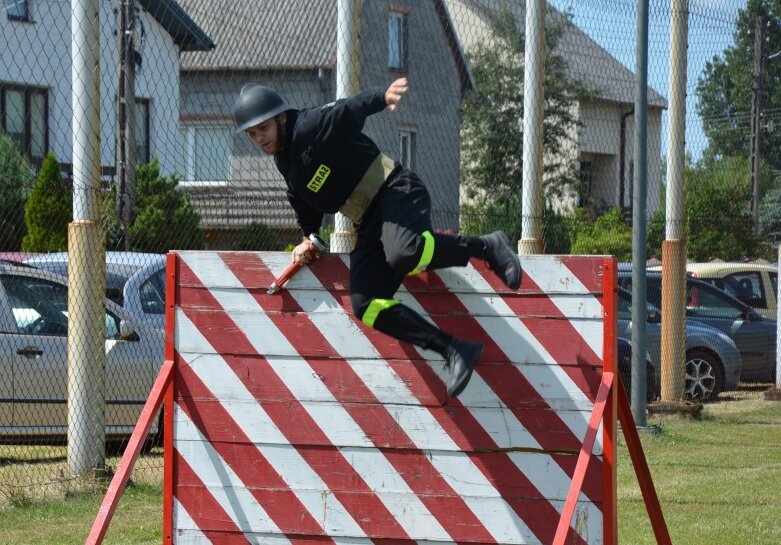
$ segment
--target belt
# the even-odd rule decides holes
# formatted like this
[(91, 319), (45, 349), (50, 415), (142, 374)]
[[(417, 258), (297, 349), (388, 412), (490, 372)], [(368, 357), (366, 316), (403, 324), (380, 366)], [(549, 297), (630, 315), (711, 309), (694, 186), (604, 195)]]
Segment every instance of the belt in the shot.
[(356, 224), (360, 223), (361, 219), (379, 190), (396, 166), (393, 160), (385, 155), (380, 153), (371, 164), (362, 178), (346, 201), (339, 209), (342, 214)]

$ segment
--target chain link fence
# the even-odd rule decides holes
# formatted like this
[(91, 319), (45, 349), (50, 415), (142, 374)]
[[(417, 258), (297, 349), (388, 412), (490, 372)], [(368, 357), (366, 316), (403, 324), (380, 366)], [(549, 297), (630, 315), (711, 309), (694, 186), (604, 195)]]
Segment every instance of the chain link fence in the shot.
[[(72, 69), (71, 3), (63, 0), (6, 0), (0, 19), (0, 292), (0, 442), (0, 501), (13, 503), (17, 497), (57, 496), (84, 484), (69, 467), (68, 422), (68, 341), (77, 356), (80, 338), (68, 337), (68, 232), (85, 194), (96, 204), (100, 242), (82, 251), (95, 258), (78, 266), (105, 278), (105, 320), (94, 320), (80, 340), (105, 339), (105, 411), (80, 416), (100, 429), (88, 437), (107, 448), (92, 464), (110, 473), (130, 434), (163, 359), (164, 255), (170, 249), (287, 250), (302, 238), (273, 159), (235, 131), (230, 109), (244, 84), (256, 82), (274, 87), (291, 106), (310, 107), (335, 101), (346, 86), (337, 67), (339, 7), (352, 6), (356, 12), (349, 37), (357, 90), (407, 76), (411, 88), (396, 110), (370, 116), (363, 129), (387, 155), (419, 173), (432, 194), (434, 226), (437, 230), (475, 234), (502, 229), (514, 240), (522, 239), (525, 2), (505, 0), (286, 0), (118, 0), (98, 2), (97, 83), (99, 90), (99, 127), (73, 117), (75, 79), (87, 76)], [(686, 392), (699, 399), (736, 394), (745, 382), (769, 384), (775, 379), (777, 248), (781, 235), (781, 182), (779, 178), (781, 35), (779, 3), (688, 1), (688, 68), (686, 72), (685, 250), (692, 274), (738, 298), (725, 300), (695, 279), (686, 287), (687, 313), (725, 332), (686, 322)], [(611, 254), (628, 265), (631, 261), (634, 169), (636, 2), (628, 0), (551, 1), (547, 5), (544, 66), (543, 165), (543, 243), (546, 253)], [(651, 266), (660, 264), (666, 225), (671, 23), (674, 10), (668, 1), (651, 0), (649, 13), (647, 143), (647, 255)], [(78, 135), (91, 130), (99, 135), (100, 181), (84, 194), (74, 154)], [(648, 326), (649, 399), (661, 393), (661, 329), (658, 311), (651, 311)], [(156, 424), (133, 478), (159, 480), (163, 468)], [(620, 297), (620, 332), (631, 339), (631, 291)], [(661, 276), (648, 273), (648, 301), (661, 308)], [(321, 232), (327, 237), (333, 232), (334, 216), (326, 216)], [(620, 285), (631, 287), (631, 272), (621, 268)], [(85, 392), (87, 411), (99, 390)], [(721, 262), (742, 262), (728, 270)], [(728, 336), (738, 323), (741, 335)]]

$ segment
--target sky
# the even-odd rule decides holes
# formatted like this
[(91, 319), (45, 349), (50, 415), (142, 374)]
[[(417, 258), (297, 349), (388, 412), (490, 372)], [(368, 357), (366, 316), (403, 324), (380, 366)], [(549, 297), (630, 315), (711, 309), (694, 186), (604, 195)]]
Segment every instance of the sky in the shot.
[[(738, 10), (746, 6), (746, 0), (689, 0), (689, 32), (687, 65), (686, 150), (695, 160), (699, 158), (707, 143), (696, 107), (697, 102), (696, 91), (697, 82), (707, 62), (734, 43), (733, 33)], [(573, 23), (633, 72), (636, 72), (636, 47), (637, 2), (633, 0), (548, 0), (549, 4), (560, 11), (573, 13)], [(670, 16), (672, 8), (672, 0), (649, 0), (648, 63), (648, 85), (665, 97), (669, 97)], [(667, 116), (665, 111), (663, 118), (661, 147), (663, 155), (667, 156)]]

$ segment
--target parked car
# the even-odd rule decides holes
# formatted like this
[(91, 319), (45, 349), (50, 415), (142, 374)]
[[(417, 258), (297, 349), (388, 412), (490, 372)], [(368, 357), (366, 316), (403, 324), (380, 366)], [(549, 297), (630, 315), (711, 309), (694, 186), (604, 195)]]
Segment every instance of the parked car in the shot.
[(749, 305), (759, 313), (768, 318), (777, 319), (777, 303), (778, 269), (775, 265), (755, 263), (735, 263), (723, 262), (721, 263), (687, 263), (686, 269), (694, 277), (710, 283), (739, 300)]
[[(64, 440), (67, 433), (67, 346), (68, 338), (67, 279), (59, 275), (30, 267), (1, 264), (0, 269), (0, 441), (17, 440), (29, 437)], [(106, 376), (106, 437), (110, 440), (127, 438), (132, 432), (164, 359), (164, 333), (136, 319), (114, 302), (106, 300), (105, 324)], [(150, 435), (155, 434), (158, 427), (155, 423)]]
[[(627, 339), (623, 337), (618, 337), (617, 341), (618, 351), (617, 350), (618, 369), (627, 397), (631, 401), (631, 387), (632, 353), (631, 342)], [(646, 397), (648, 402), (652, 401), (657, 398), (659, 394), (657, 376), (647, 352), (646, 354)]]
[[(776, 355), (776, 320), (764, 317), (755, 311), (752, 307), (710, 284), (687, 274), (686, 281), (686, 315), (689, 321), (695, 321), (719, 330), (731, 338), (739, 350), (741, 358), (741, 380), (751, 382), (771, 382), (775, 381)], [(661, 291), (662, 273), (651, 271), (646, 274), (648, 302), (661, 308)], [(619, 270), (619, 286), (631, 289), (632, 276), (631, 271)]]
[[(685, 320), (685, 377), (684, 394), (687, 398), (705, 401), (713, 400), (722, 391), (735, 389), (739, 383), (741, 371), (741, 356), (734, 342), (721, 331), (692, 320)], [(661, 324), (661, 310), (649, 303), (647, 308), (646, 335), (647, 350), (652, 364), (655, 381), (653, 399), (659, 396), (661, 389), (661, 343), (662, 339)], [(626, 288), (618, 287), (618, 302), (619, 312), (618, 319), (619, 335), (628, 338), (632, 336), (632, 294)]]
[[(164, 329), (165, 319), (165, 274), (166, 258), (165, 254), (126, 252), (106, 252), (106, 297), (123, 307), (135, 317), (159, 329)], [(40, 254), (25, 260), (25, 264), (66, 276), (68, 269), (68, 252)]]

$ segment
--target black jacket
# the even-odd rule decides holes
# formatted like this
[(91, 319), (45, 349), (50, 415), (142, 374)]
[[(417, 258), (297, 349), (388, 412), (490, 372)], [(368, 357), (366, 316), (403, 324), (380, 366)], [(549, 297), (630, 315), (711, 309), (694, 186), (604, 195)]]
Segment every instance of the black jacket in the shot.
[(287, 185), (287, 197), (295, 211), (298, 222), (305, 236), (319, 230), (324, 213), (335, 213), (343, 205), (380, 151), (374, 142), (361, 132), (367, 117), (383, 110), (387, 106), (384, 97), (385, 88), (373, 87), (362, 91), (352, 97), (319, 107), (287, 112), (285, 150), (275, 156), (275, 162)]

